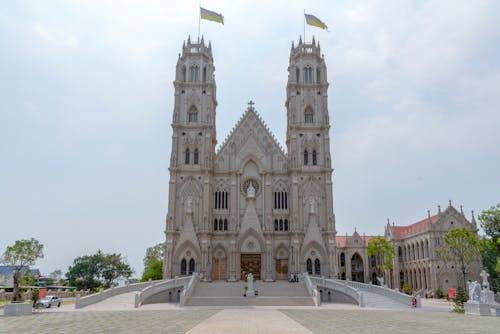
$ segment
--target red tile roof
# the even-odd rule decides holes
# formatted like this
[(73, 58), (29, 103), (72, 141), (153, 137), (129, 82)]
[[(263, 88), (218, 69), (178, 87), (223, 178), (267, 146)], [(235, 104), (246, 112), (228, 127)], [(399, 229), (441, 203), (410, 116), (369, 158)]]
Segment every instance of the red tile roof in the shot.
[(407, 236), (416, 234), (421, 232), (428, 231), (429, 227), (429, 223), (435, 223), (438, 219), (438, 214), (437, 214), (430, 217), (430, 222), (428, 217), (420, 221), (410, 225), (406, 226), (393, 226), (394, 236), (396, 238), (402, 238)]
[[(353, 236), (336, 236), (336, 243), (337, 247), (345, 247), (348, 240), (352, 240), (353, 238)], [(364, 240), (366, 244), (370, 241), (369, 240), (377, 236), (360, 236), (360, 238)]]

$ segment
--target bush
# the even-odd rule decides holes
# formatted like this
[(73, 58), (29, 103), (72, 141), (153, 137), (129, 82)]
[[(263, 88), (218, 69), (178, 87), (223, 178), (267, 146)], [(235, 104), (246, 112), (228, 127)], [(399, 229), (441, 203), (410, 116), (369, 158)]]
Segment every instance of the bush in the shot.
[(443, 291), (439, 289), (438, 288), (435, 292), (435, 297), (439, 299), (441, 299), (445, 297), (445, 295)]
[(410, 293), (411, 295), (412, 289), (409, 284), (405, 283), (404, 283), (401, 290), (402, 292), (409, 295)]
[(457, 290), (456, 298), (452, 301), (456, 304), (452, 310), (453, 312), (460, 313), (464, 313), (464, 303), (468, 301), (468, 297), (463, 287), (459, 286)]
[(31, 298), (33, 307), (35, 307), (37, 302), (38, 302), (39, 298), (39, 289), (34, 289), (32, 290), (32, 294)]

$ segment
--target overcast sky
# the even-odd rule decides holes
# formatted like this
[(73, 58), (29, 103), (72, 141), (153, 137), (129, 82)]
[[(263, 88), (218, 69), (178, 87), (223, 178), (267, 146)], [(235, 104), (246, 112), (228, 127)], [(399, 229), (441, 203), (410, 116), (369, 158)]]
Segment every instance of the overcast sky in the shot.
[[(329, 26), (329, 32), (306, 26), (306, 38), (309, 42), (313, 33), (320, 42), (328, 66), (334, 181), (334, 204), (338, 234), (358, 232), (382, 234), (388, 217), (397, 224), (410, 224), (426, 217), (428, 208), (434, 213), (450, 199), (457, 208), (462, 203), (469, 219), (472, 208), (476, 213), (500, 202), (500, 31), (498, 20), (500, 1), (433, 1), (204, 1), (202, 5), (225, 16), (225, 25), (202, 20), (200, 29), (206, 40), (211, 40), (215, 59), (217, 90), (217, 138), (220, 145), (243, 112), (250, 100), (284, 147), (286, 132), (285, 87), (291, 43), (304, 33), (303, 11), (314, 14)], [(164, 240), (164, 224), (167, 208), (174, 71), (183, 40), (197, 37), (199, 1), (136, 0), (120, 1), (37, 1), (3, 0), (0, 9), (0, 252), (16, 240), (34, 237), (44, 244), (45, 258), (36, 263), (44, 275), (58, 268), (65, 272), (75, 257), (98, 251), (123, 253), (140, 277), (145, 249)]]

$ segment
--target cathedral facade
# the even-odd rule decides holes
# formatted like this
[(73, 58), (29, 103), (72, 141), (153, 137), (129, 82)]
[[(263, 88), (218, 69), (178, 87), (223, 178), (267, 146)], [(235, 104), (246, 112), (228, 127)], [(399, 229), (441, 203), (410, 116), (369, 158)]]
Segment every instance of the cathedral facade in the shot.
[(170, 164), (169, 198), (165, 232), (166, 236), (163, 272), (165, 279), (198, 271), (207, 280), (221, 280), (234, 281), (242, 279), (251, 272), (256, 279), (271, 281), (288, 278), (291, 273), (307, 271), (316, 275), (338, 278), (338, 257), (336, 253), (335, 224), (332, 189), (332, 176), (327, 95), (328, 86), (326, 65), (318, 42), (304, 43), (300, 39), (297, 46), (292, 44), (289, 61), (286, 105), (287, 115), (286, 152), (279, 144), (257, 112), (252, 100), (230, 134), (216, 152), (216, 95), (215, 70), (211, 44), (206, 45), (204, 40), (193, 42), (188, 38), (178, 59), (174, 84), (175, 98), (172, 126), (172, 150)]

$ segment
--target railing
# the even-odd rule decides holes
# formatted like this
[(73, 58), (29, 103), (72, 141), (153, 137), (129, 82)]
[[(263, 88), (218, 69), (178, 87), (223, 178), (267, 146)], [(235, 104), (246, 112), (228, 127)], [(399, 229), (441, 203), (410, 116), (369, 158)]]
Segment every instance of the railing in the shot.
[(78, 294), (76, 295), (75, 302), (75, 309), (82, 308), (96, 303), (104, 300), (111, 297), (128, 292), (139, 291), (143, 289), (149, 285), (155, 284), (155, 282), (161, 282), (159, 281), (151, 281), (147, 282), (131, 284), (119, 287), (113, 287), (88, 296), (82, 297)]
[(196, 285), (200, 280), (201, 278), (201, 274), (193, 273), (193, 274), (187, 285), (188, 286), (185, 286), (180, 297), (180, 306), (184, 306), (187, 300), (191, 295)]
[(347, 281), (333, 280), (339, 282), (343, 282), (343, 284), (348, 285), (360, 291), (365, 291), (381, 295), (401, 303), (405, 305), (412, 306), (412, 297), (401, 292), (384, 287), (376, 285), (361, 283), (362, 282)]
[(307, 291), (312, 298), (315, 305), (315, 306), (319, 306), (321, 303), (320, 297), (318, 293), (317, 289), (312, 283), (311, 279), (308, 274), (307, 272), (306, 272), (301, 275), (301, 278), (304, 282), (306, 286)]
[(183, 287), (189, 284), (190, 280), (197, 274), (192, 275), (194, 276), (189, 276), (185, 277), (159, 281), (153, 282), (148, 286), (145, 287), (137, 293), (136, 292), (134, 303), (134, 307), (137, 308), (142, 305), (143, 302), (150, 297), (158, 293), (175, 288), (179, 287)]
[(357, 302), (360, 307), (364, 307), (364, 301), (362, 292), (355, 288), (348, 285), (344, 283), (345, 281), (315, 277), (311, 277), (311, 281), (317, 286), (319, 286), (336, 291), (340, 292), (352, 298)]

